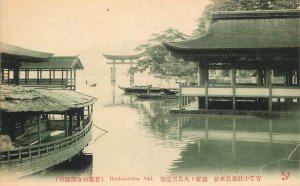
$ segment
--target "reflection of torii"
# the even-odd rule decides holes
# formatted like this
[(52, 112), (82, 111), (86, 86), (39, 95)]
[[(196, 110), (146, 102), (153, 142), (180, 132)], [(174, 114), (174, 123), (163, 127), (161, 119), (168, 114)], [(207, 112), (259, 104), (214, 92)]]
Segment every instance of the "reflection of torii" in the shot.
[[(114, 82), (116, 81), (116, 65), (129, 64), (131, 68), (132, 66), (132, 64), (136, 64), (138, 59), (141, 56), (139, 55), (115, 55), (103, 54), (103, 58), (104, 57), (109, 60), (111, 60), (106, 63), (108, 64), (112, 64), (111, 71), (111, 81)], [(130, 86), (133, 86), (134, 82), (134, 73), (130, 73)]]

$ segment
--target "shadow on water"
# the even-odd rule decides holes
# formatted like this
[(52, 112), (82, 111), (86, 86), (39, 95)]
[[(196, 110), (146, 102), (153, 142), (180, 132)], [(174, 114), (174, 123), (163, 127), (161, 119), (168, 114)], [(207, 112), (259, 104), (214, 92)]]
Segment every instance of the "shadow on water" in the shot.
[(68, 160), (62, 163), (45, 170), (39, 172), (35, 174), (21, 178), (26, 180), (28, 177), (29, 179), (36, 178), (44, 178), (48, 177), (50, 178), (64, 176), (87, 176), (92, 175), (93, 163), (93, 155), (89, 153), (80, 153), (72, 158), (71, 160)]

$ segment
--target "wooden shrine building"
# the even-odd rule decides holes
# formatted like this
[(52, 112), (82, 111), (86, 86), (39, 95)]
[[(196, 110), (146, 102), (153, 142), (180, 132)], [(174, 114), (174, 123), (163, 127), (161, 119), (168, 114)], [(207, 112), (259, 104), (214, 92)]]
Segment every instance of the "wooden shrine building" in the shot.
[(11, 84), (27, 86), (35, 86), (54, 87), (65, 88), (75, 90), (76, 88), (76, 70), (82, 70), (83, 68), (80, 59), (76, 56), (53, 56), (54, 54), (50, 53), (40, 52), (22, 48), (11, 45), (5, 43), (1, 43), (1, 84)]
[[(198, 65), (198, 86), (180, 86), (179, 110), (184, 109), (187, 103), (186, 98), (196, 97), (198, 111), (203, 110), (221, 109), (232, 110), (234, 114), (236, 110), (261, 110), (272, 111), (281, 108), (287, 109), (287, 105), (295, 107), (299, 109), (300, 91), (300, 67), (299, 63), (300, 31), (300, 10), (273, 10), (269, 11), (256, 11), (212, 12), (207, 20), (207, 31), (204, 36), (197, 39), (179, 42), (164, 43), (165, 47), (169, 50), (173, 56), (187, 60), (195, 61)], [(209, 77), (210, 70), (228, 70), (230, 73), (230, 79), (229, 83), (214, 83)], [(245, 83), (236, 75), (239, 70), (245, 70), (252, 71), (253, 81)], [(276, 81), (279, 77), (283, 81)]]
[[(113, 84), (116, 80), (116, 65), (122, 65), (126, 64), (131, 66), (130, 67), (134, 64), (136, 64), (138, 59), (141, 56), (139, 55), (115, 55), (103, 54), (103, 58), (104, 57), (108, 60), (107, 63), (108, 64), (112, 64), (111, 71), (111, 82), (113, 82)], [(134, 73), (130, 73), (130, 86), (133, 86), (134, 84)]]

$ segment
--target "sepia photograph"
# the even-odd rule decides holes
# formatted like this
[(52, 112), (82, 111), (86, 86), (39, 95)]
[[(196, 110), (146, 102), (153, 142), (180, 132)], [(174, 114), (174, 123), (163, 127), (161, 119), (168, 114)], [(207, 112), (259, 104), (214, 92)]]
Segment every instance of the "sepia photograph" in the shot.
[(300, 0), (0, 0), (0, 186), (52, 185), (79, 185), (130, 186), (134, 185), (167, 186), (189, 185), (218, 186), (246, 185), (253, 186), (300, 186)]

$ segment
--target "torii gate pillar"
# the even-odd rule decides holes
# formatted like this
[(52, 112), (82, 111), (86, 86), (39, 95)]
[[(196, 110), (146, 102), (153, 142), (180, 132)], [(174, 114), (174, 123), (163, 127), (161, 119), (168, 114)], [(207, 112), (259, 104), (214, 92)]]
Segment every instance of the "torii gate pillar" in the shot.
[(114, 67), (111, 67), (111, 81), (114, 82), (116, 81), (116, 67), (112, 66)]
[[(113, 55), (103, 54), (104, 57), (109, 60), (113, 60), (112, 61), (108, 61), (107, 64), (112, 64), (112, 67), (110, 67), (111, 71), (111, 80), (112, 84), (116, 82), (116, 65), (120, 65), (124, 64), (126, 65), (130, 65), (131, 68), (133, 64), (136, 64), (139, 57), (139, 55)], [(133, 86), (134, 84), (134, 73), (132, 72), (128, 75), (130, 75), (130, 86)]]

